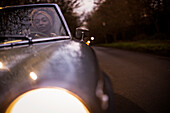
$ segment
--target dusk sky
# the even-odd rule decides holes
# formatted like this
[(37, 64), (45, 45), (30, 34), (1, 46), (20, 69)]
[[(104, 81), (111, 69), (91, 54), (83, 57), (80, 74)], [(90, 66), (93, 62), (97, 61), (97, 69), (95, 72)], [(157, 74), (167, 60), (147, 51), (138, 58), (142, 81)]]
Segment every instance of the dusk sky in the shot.
[(80, 0), (82, 1), (80, 5), (82, 6), (74, 11), (81, 13), (80, 14), (83, 12), (87, 12), (86, 13), (92, 10), (94, 5), (94, 0)]

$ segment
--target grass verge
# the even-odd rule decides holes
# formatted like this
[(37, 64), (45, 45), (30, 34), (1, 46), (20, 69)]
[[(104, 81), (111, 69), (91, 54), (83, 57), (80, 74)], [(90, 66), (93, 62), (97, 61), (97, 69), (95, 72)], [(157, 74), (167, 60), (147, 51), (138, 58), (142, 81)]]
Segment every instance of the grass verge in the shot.
[(162, 41), (154, 40), (150, 41), (146, 40), (147, 41), (141, 41), (125, 42), (118, 42), (107, 44), (98, 44), (97, 46), (111, 47), (115, 48), (124, 49), (136, 51), (149, 53), (158, 55), (170, 57), (170, 41), (168, 40), (164, 41), (166, 40)]

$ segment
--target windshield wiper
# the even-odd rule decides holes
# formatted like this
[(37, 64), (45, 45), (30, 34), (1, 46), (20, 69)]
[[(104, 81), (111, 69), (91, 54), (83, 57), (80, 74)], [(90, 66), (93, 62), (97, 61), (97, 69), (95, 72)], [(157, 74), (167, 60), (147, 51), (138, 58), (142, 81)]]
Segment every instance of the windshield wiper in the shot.
[(25, 35), (1, 35), (0, 38), (4, 39), (8, 38), (19, 39), (29, 40), (33, 38)]
[(0, 38), (4, 40), (5, 42), (5, 39), (12, 40), (20, 39), (23, 40), (32, 40), (32, 37), (27, 36), (23, 35), (6, 35), (2, 36), (1, 34)]
[[(12, 38), (19, 39), (23, 39), (19, 41), (16, 41), (16, 43), (14, 39), (14, 42), (7, 43), (5, 44), (1, 43), (3, 44), (0, 44), (0, 48), (7, 47), (11, 47), (19, 45), (30, 44), (36, 43), (47, 42), (61, 40), (65, 40), (72, 39), (68, 36), (58, 36), (54, 37), (40, 38), (34, 39), (31, 37), (23, 36), (15, 37), (16, 35), (15, 36), (11, 36)], [(9, 35), (8, 38), (10, 38)], [(26, 40), (23, 40), (24, 39)]]
[[(21, 45), (25, 44), (32, 43), (32, 37), (30, 37), (23, 35), (3, 35), (5, 36), (0, 36), (0, 39), (4, 40), (2, 41), (4, 42), (0, 43), (0, 48), (3, 47), (11, 47), (17, 45)], [(5, 39), (7, 39), (8, 37), (8, 41), (5, 41)]]

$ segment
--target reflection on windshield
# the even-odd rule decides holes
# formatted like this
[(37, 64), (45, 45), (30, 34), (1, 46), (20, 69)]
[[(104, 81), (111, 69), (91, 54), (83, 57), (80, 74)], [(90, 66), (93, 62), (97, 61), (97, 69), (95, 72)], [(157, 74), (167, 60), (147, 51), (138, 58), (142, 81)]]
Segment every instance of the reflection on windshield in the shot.
[(18, 37), (19, 35), (23, 37), (23, 36), (27, 37), (38, 38), (49, 37), (60, 36), (64, 36), (66, 35), (66, 31), (65, 31), (59, 18), (57, 14), (55, 9), (52, 7), (42, 7), (40, 8), (14, 8), (9, 8), (0, 10), (0, 42), (9, 41), (19, 39), (21, 39), (21, 37)]

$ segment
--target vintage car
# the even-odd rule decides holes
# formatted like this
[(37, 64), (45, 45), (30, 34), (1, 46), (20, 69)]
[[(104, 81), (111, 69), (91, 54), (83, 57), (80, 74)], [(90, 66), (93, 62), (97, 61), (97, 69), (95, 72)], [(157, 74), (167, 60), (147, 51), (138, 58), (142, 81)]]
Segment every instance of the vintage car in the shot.
[(76, 39), (73, 38), (65, 20), (57, 4), (31, 4), (33, 5), (8, 6), (0, 9), (0, 113), (113, 113), (113, 95), (112, 86), (109, 77), (104, 72), (100, 70), (95, 54), (92, 48), (80, 40), (85, 36), (87, 30), (82, 29), (78, 29)]

